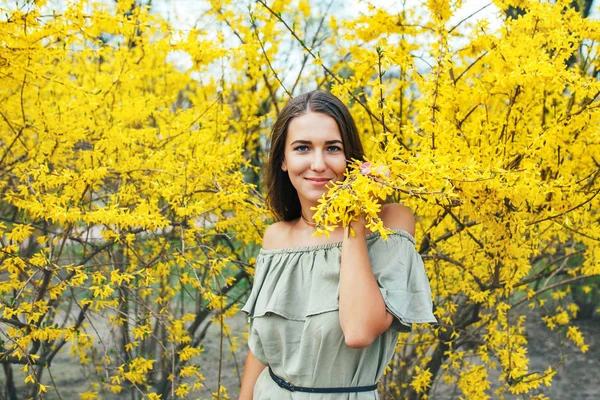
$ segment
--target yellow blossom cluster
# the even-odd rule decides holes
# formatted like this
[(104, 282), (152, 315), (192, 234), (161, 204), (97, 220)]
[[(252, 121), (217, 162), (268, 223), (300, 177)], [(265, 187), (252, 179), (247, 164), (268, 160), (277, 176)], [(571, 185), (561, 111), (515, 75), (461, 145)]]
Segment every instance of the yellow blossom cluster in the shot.
[[(259, 139), (259, 129), (267, 117), (258, 99), (264, 98), (267, 89), (247, 90), (241, 85), (231, 85), (213, 72), (229, 55), (222, 38), (215, 39), (208, 30), (178, 31), (162, 17), (130, 0), (114, 3), (72, 2), (56, 10), (44, 2), (1, 5), (0, 35), (3, 49), (0, 61), (2, 100), (0, 107), (0, 241), (1, 247), (0, 360), (9, 370), (20, 364), (22, 375), (10, 375), (11, 385), (25, 384), (29, 397), (60, 388), (62, 376), (48, 374), (58, 354), (67, 350), (84, 367), (94, 366), (90, 386), (83, 398), (99, 398), (104, 393), (146, 393), (149, 398), (166, 398), (171, 393), (197, 395), (205, 386), (212, 391), (225, 390), (203, 380), (201, 343), (203, 332), (217, 314), (222, 325), (239, 310), (239, 299), (249, 286), (250, 259), (267, 221), (265, 204), (258, 191), (257, 166), (247, 156)], [(193, 70), (184, 73), (170, 60), (173, 52), (185, 52), (193, 59)], [(240, 346), (234, 337), (231, 346)]]

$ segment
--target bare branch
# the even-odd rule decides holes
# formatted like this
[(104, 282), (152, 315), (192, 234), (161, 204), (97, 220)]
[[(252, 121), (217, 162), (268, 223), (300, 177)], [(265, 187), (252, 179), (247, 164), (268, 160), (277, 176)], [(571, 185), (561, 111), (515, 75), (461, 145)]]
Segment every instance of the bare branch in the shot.
[(275, 79), (279, 82), (280, 86), (291, 99), (292, 95), (288, 90), (280, 79), (277, 73), (273, 67), (268, 56), (261, 39), (259, 33), (257, 29), (256, 22), (251, 12), (250, 15), (251, 25), (255, 36), (259, 44), (264, 57), (270, 69), (274, 75)]
[(553, 284), (543, 288), (534, 293), (532, 296), (523, 298), (515, 303), (511, 304), (511, 308), (515, 308), (524, 303), (536, 297), (545, 292), (556, 288), (565, 285), (582, 280), (592, 278), (592, 276), (588, 276), (582, 275), (583, 276), (578, 276), (563, 280), (564, 281), (557, 282)]
[(526, 223), (526, 226), (530, 226), (542, 222), (560, 217), (569, 213), (581, 207), (590, 202), (600, 193), (600, 189), (598, 189), (592, 196), (583, 202), (561, 213), (551, 216), (546, 217), (538, 220)]

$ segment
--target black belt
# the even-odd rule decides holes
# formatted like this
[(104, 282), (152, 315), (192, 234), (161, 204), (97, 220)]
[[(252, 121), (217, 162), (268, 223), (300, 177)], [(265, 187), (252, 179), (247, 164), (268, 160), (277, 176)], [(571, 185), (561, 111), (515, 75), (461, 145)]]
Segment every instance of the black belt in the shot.
[(315, 388), (296, 386), (286, 381), (274, 374), (270, 367), (268, 367), (270, 376), (273, 380), (278, 386), (291, 392), (327, 393), (340, 393), (363, 392), (371, 391), (377, 389), (377, 384), (370, 385), (366, 386), (342, 387), (331, 387), (327, 388), (321, 387)]

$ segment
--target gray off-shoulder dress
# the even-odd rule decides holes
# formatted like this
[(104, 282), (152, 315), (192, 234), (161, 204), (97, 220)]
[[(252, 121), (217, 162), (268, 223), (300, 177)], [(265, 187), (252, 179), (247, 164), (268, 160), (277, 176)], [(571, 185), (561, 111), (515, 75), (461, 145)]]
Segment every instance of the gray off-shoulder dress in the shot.
[[(395, 317), (391, 327), (366, 348), (355, 349), (346, 346), (339, 321), (338, 307), (341, 242), (303, 247), (268, 250), (261, 250), (257, 258), (254, 283), (249, 299), (242, 310), (249, 315), (250, 326), (248, 341), (250, 350), (261, 363), (268, 365), (276, 375), (297, 386), (310, 387), (330, 387), (367, 386), (376, 383), (382, 376), (393, 355), (397, 341), (398, 332), (410, 331), (412, 323), (434, 323), (430, 286), (421, 258), (415, 248), (415, 241), (409, 233), (395, 229), (385, 241), (377, 232), (367, 235), (368, 252), (373, 271), (388, 311)], [(254, 400), (373, 400), (378, 398), (377, 391), (350, 393), (321, 394), (294, 392), (281, 388), (274, 382), (267, 368), (259, 376), (254, 389)]]

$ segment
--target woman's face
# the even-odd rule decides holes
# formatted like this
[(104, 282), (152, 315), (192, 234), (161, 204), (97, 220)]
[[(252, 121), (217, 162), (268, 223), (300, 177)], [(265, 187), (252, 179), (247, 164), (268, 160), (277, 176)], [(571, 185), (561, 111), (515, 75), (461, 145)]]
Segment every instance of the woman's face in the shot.
[(282, 166), (282, 170), (287, 172), (290, 180), (297, 192), (303, 209), (307, 212), (306, 207), (316, 205), (317, 201), (328, 190), (327, 183), (342, 180), (346, 167), (346, 162), (342, 140), (337, 124), (333, 118), (321, 113), (310, 112), (292, 119), (288, 127)]

